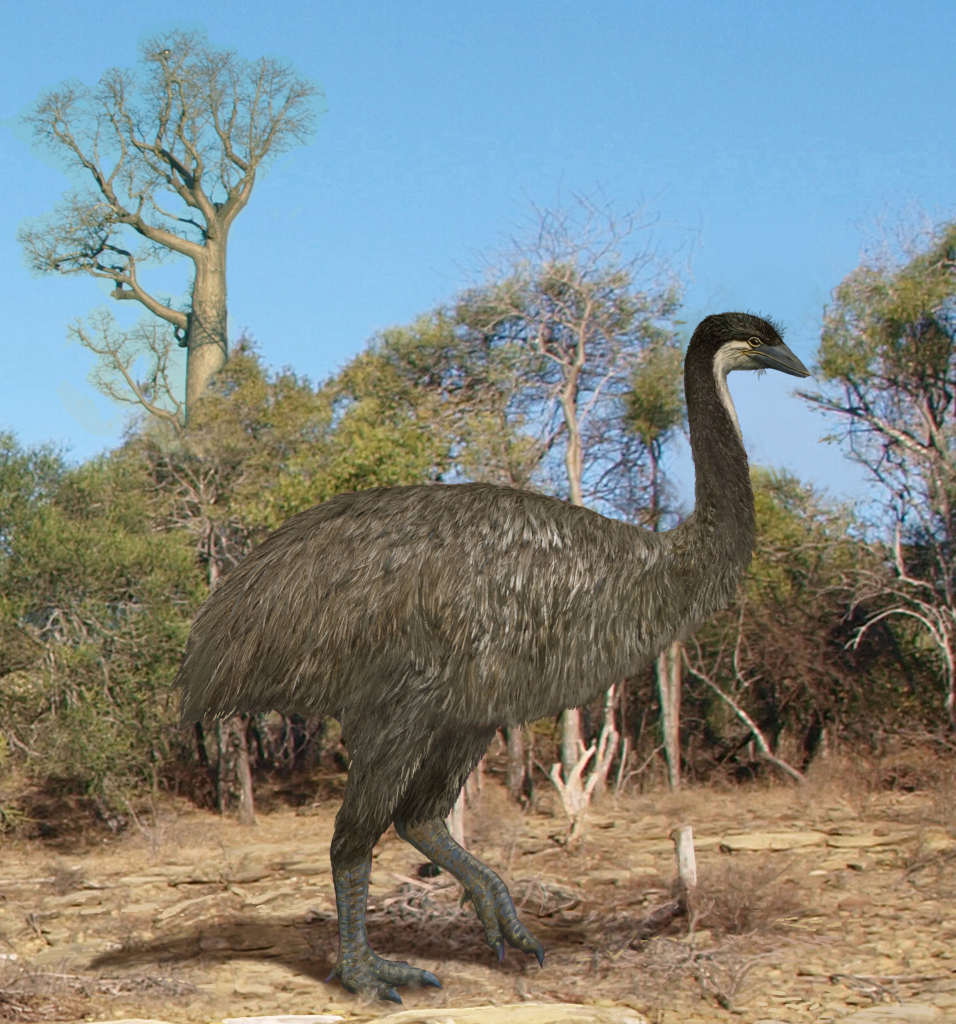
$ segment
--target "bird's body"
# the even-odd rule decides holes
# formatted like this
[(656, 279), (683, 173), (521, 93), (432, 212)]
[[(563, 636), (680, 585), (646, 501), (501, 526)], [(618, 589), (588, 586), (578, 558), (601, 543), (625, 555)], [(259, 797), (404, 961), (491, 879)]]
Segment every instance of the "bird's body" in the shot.
[[(678, 554), (679, 541), (694, 525), (658, 535), (539, 494), (484, 483), (381, 488), (341, 495), (290, 518), (228, 576), (195, 623), (223, 638), (222, 648), (206, 648), (210, 662), (194, 666), (207, 685), (187, 691), (186, 717), (272, 710), (347, 717), (369, 677), (376, 679), (375, 701), (393, 703), (409, 718), (447, 726), (514, 725), (584, 704), (613, 682), (633, 675), (691, 620), (707, 613), (679, 581), (694, 570), (690, 563), (675, 575), (675, 562), (689, 557), (693, 544)], [(705, 605), (724, 600), (737, 581), (731, 572)]]
[(695, 512), (675, 530), (657, 534), (539, 494), (485, 484), (381, 488), (338, 496), (289, 519), (236, 567), (203, 606), (191, 631), (178, 681), (183, 685), (183, 720), (269, 710), (336, 716), (351, 758), (346, 796), (336, 821), (332, 858), (340, 923), (340, 955), (334, 972), (348, 988), (398, 999), (393, 986), (414, 980), (437, 983), (427, 972), (381, 960), (369, 949), (364, 931), (364, 907), (370, 851), (392, 821), (401, 835), (461, 880), (479, 912), (489, 944), (503, 952), (503, 940), (542, 957), (541, 946), (519, 923), (501, 879), (452, 841), (441, 823), (498, 726), (523, 723), (587, 703), (609, 685), (634, 675), (673, 640), (684, 636), (728, 602), (750, 559), (754, 540), (754, 512), (747, 460), (725, 379), (729, 369), (771, 367), (806, 376), (772, 323), (744, 313), (707, 317), (694, 334), (685, 363), (685, 389), (697, 480)]

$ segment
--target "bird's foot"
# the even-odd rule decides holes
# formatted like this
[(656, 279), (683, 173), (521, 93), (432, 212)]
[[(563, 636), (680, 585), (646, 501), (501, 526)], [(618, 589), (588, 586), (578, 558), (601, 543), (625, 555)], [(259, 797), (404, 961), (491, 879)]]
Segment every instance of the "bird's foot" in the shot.
[(539, 966), (543, 967), (544, 951), (542, 944), (524, 926), (518, 918), (513, 901), (505, 884), (494, 872), (486, 868), (487, 874), (469, 883), (464, 898), (470, 898), (484, 929), (487, 944), (497, 953), (499, 963), (503, 959), (505, 950), (504, 941), (517, 949), (536, 956)]
[(504, 941), (518, 949), (536, 956), (540, 966), (543, 966), (544, 952), (543, 945), (519, 922), (512, 899), (504, 882), (494, 871), (460, 846), (450, 835), (444, 821), (440, 818), (430, 819), (411, 825), (397, 816), (394, 823), (397, 833), (436, 864), (453, 874), (463, 886), (465, 893), (462, 900), (471, 899), (484, 929), (487, 943), (498, 955), (499, 963), (504, 955)]
[(428, 971), (408, 966), (408, 962), (386, 960), (378, 956), (369, 948), (365, 948), (353, 956), (341, 957), (326, 980), (328, 982), (339, 978), (345, 990), (369, 999), (377, 998), (401, 1004), (401, 998), (394, 986), (415, 984), (442, 987), (437, 977)]

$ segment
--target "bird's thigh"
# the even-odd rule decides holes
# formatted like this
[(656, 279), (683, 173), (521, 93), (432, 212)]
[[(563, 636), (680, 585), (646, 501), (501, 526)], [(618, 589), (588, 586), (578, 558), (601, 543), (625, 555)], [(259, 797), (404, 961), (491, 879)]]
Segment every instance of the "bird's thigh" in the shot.
[(446, 817), (457, 799), (468, 776), (479, 763), (496, 731), (494, 727), (465, 728), (452, 731), (442, 731), (436, 735), (430, 749), (419, 765), (396, 810), (396, 815), (406, 821), (415, 822)]
[(400, 801), (428, 750), (430, 737), (426, 735), (417, 736), (413, 730), (399, 728), (394, 720), (388, 721), (367, 719), (364, 723), (351, 724), (347, 732), (343, 723), (349, 755), (348, 778), (342, 805), (336, 817), (332, 844), (333, 860), (349, 860), (366, 856), (392, 821), (395, 808)]

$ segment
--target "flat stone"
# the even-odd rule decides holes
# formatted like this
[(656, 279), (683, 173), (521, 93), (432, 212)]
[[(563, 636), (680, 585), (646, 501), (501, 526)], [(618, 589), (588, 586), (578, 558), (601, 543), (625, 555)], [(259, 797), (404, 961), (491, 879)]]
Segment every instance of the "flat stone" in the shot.
[(783, 851), (825, 845), (829, 837), (824, 833), (813, 831), (802, 831), (800, 832), (754, 832), (724, 835), (720, 840), (720, 849), (730, 852)]
[(379, 1018), (379, 1024), (648, 1024), (647, 1019), (635, 1011), (625, 1007), (611, 1007), (571, 1004), (540, 1004), (523, 1003), (511, 1005), (467, 1007), (459, 1008), (425, 1008), (400, 1012)]
[[(643, 853), (660, 853), (673, 854), (675, 848), (672, 838), (666, 836), (652, 837), (635, 840)], [(693, 839), (695, 850), (700, 851), (713, 850), (719, 848), (724, 840), (719, 836), (702, 836), (694, 834)]]
[(157, 921), (161, 922), (179, 914), (188, 908), (205, 902), (214, 898), (220, 894), (213, 893), (179, 902), (179, 903), (167, 908), (157, 915)]
[(258, 982), (244, 981), (234, 984), (233, 991), (240, 996), (272, 996), (274, 992), (274, 987), (270, 985)]
[(322, 861), (313, 860), (289, 861), (281, 862), (281, 867), (286, 871), (296, 875), (304, 875), (327, 874), (331, 873), (331, 862), (327, 859)]
[(841, 834), (827, 836), (826, 845), (831, 848), (844, 849), (861, 849), (879, 846), (887, 846), (894, 845), (899, 841), (899, 837), (887, 836), (872, 834)]
[(222, 872), (214, 868), (193, 868), (185, 872), (179, 871), (167, 876), (168, 884), (175, 886), (183, 885), (221, 883), (223, 879)]
[(259, 895), (248, 897), (245, 901), (244, 906), (261, 906), (276, 899), (286, 896), (298, 896), (298, 891), (288, 887), (269, 891)]
[(103, 898), (101, 893), (90, 891), (81, 891), (51, 898), (47, 901), (52, 905), (65, 907), (74, 906), (86, 906), (97, 905), (101, 903)]
[(110, 952), (120, 948), (119, 944), (107, 942), (78, 942), (53, 947), (40, 951), (30, 956), (29, 960), (35, 964), (54, 964), (65, 961), (83, 962), (87, 964), (95, 958), (105, 952)]
[(169, 1024), (169, 1022), (151, 1019), (133, 1018), (125, 1018), (116, 1020), (102, 1021), (96, 1021), (90, 1023), (92, 1024)]
[(334, 1024), (345, 1019), (341, 1016), (332, 1014), (320, 1014), (318, 1015), (277, 1015), (246, 1017), (224, 1018), (221, 1024)]
[(839, 1024), (922, 1024), (939, 1020), (942, 1013), (935, 1007), (931, 1005), (908, 1003), (882, 1004), (859, 1011), (843, 1019)]

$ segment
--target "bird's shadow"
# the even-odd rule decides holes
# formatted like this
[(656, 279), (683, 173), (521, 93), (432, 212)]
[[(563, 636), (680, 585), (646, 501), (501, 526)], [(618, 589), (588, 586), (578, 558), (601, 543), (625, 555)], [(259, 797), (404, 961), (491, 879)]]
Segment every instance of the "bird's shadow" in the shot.
[[(324, 982), (334, 965), (338, 943), (338, 923), (334, 913), (311, 911), (308, 919), (271, 917), (267, 920), (254, 916), (238, 915), (193, 925), (143, 940), (128, 940), (122, 948), (102, 953), (89, 962), (92, 969), (135, 970), (150, 965), (190, 964), (194, 967), (231, 961), (279, 962), (294, 975)], [(479, 921), (436, 922), (377, 920), (373, 917), (368, 922), (369, 942), (377, 954), (387, 959), (406, 960), (414, 966), (416, 961), (453, 961), (484, 966), (518, 976), (530, 966), (538, 968), (536, 960), (513, 949), (501, 964), (497, 964), (495, 953), (485, 944)]]

